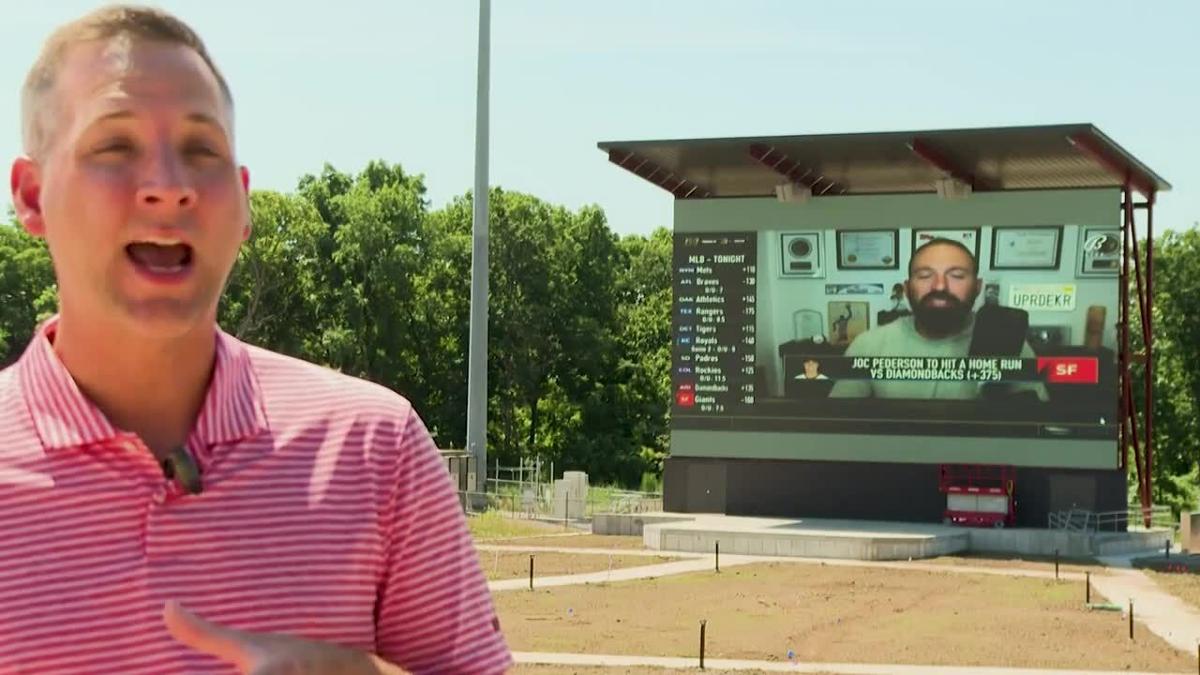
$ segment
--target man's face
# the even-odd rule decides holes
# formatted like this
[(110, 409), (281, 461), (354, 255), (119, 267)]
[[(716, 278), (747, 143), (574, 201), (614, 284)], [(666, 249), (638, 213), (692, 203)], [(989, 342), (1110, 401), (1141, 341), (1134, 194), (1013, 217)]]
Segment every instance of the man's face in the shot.
[(973, 260), (967, 253), (956, 246), (935, 243), (925, 245), (914, 254), (910, 275), (905, 285), (907, 297), (912, 308), (918, 331), (930, 337), (945, 337), (963, 329), (983, 284), (975, 273)]
[(75, 316), (84, 321), (119, 321), (144, 334), (171, 337), (214, 321), (219, 298), (241, 244), (249, 234), (248, 174), (234, 162), (231, 113), (216, 79), (199, 55), (184, 46), (119, 39), (76, 45), (64, 58), (54, 92), (48, 94), (44, 112), (48, 137), (37, 159), (19, 159), (13, 166), (12, 181), (18, 216), (31, 234), (46, 238), (54, 262), (63, 317)]
[(803, 364), (805, 377), (808, 379), (814, 379), (818, 377), (819, 373), (819, 363), (812, 360), (806, 360)]

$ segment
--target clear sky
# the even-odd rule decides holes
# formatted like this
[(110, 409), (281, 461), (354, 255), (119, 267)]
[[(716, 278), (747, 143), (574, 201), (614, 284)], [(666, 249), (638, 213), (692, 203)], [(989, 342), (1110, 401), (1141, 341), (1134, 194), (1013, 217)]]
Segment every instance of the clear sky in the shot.
[[(979, 2), (946, 1), (684, 0), (493, 0), (491, 183), (574, 208), (594, 202), (604, 208), (616, 232), (643, 232), (671, 222), (671, 198), (666, 192), (610, 164), (596, 146), (597, 141), (847, 132), (1009, 125), (1092, 122), (1175, 186), (1160, 197), (1155, 226), (1187, 228), (1200, 219), (1200, 53), (1195, 49), (1200, 2), (1185, 0), (1138, 3), (1086, 0)], [(290, 191), (301, 174), (318, 172), (326, 160), (342, 171), (358, 171), (369, 159), (384, 159), (425, 175), (435, 207), (473, 185), (474, 108), (478, 3), (473, 0), (338, 0), (303, 9), (297, 0), (170, 0), (159, 3), (197, 27), (232, 85), (238, 108), (239, 158), (251, 167), (254, 186)], [(3, 0), (0, 10), (0, 154), (7, 162), (19, 149), (18, 101), (20, 84), (43, 38), (54, 26), (97, 5), (75, 0), (19, 3)]]

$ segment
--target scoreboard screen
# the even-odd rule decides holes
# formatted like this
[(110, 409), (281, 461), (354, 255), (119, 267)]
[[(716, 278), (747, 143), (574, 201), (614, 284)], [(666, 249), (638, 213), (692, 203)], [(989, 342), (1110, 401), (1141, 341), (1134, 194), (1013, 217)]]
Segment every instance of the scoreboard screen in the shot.
[(1072, 440), (1116, 440), (1118, 424), (1116, 339), (1119, 237), (1111, 228), (1065, 224), (1009, 227), (857, 229), (811, 228), (675, 232), (673, 259), (673, 429), (799, 433)]

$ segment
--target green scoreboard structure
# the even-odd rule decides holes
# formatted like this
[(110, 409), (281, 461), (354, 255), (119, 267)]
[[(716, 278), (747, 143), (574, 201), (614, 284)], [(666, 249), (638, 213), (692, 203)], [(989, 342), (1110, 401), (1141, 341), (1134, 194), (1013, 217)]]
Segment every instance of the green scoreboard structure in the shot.
[(1137, 252), (1140, 219), (1145, 241), (1152, 241), (1153, 199), (1170, 185), (1092, 125), (1079, 125), (750, 138), (599, 143), (611, 162), (674, 194), (671, 448), (664, 474), (664, 506), (667, 511), (924, 521), (944, 519), (946, 476), (1003, 476), (1017, 525), (1045, 526), (1049, 513), (1073, 509), (1106, 512), (1127, 509), (1127, 459), (1138, 477), (1143, 506), (1149, 506), (1153, 398), (1139, 374), (1154, 367), (1150, 307), (1152, 251)]

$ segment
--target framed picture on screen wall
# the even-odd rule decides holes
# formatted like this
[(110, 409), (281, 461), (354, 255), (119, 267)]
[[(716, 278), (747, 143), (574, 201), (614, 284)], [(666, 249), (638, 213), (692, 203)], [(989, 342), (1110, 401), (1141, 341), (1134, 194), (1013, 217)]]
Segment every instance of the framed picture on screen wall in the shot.
[(898, 268), (898, 230), (838, 230), (837, 236), (838, 270), (885, 270)]
[(991, 270), (1055, 270), (1059, 269), (1063, 230), (1062, 226), (1022, 226), (1020, 227), (993, 227), (992, 234)]

